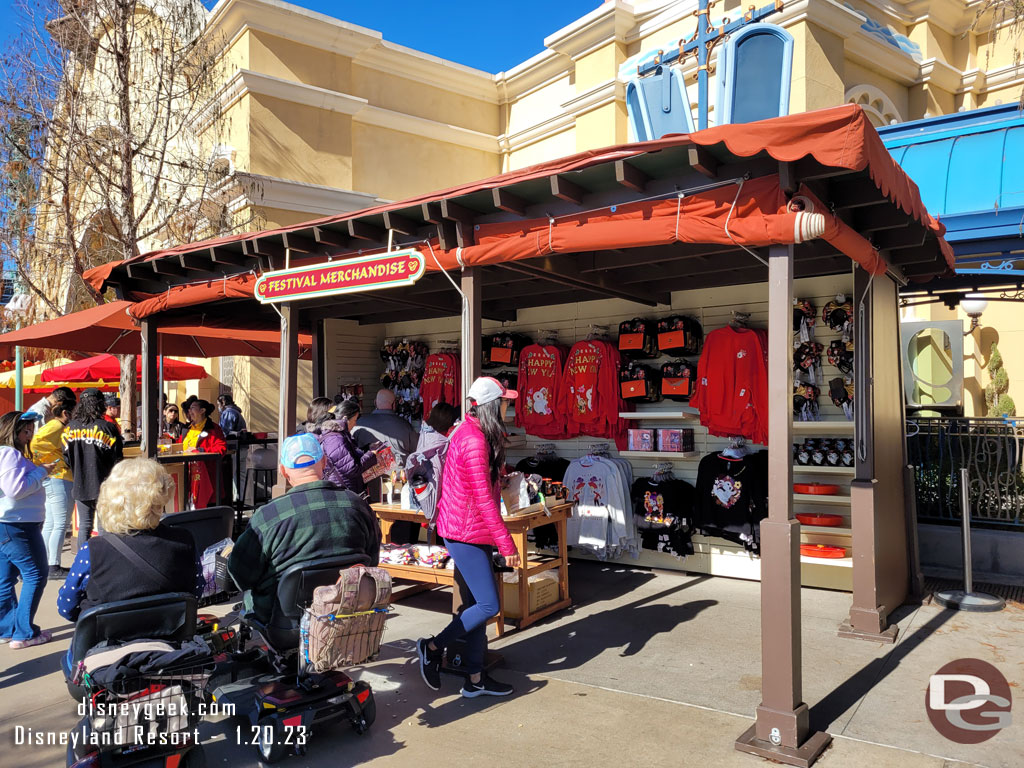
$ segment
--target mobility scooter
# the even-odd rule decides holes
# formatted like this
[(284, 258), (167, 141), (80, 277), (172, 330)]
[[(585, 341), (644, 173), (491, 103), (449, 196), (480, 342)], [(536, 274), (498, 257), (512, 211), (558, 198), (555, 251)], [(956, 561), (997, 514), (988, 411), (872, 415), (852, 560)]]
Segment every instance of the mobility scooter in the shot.
[[(360, 734), (366, 732), (377, 716), (372, 690), (367, 683), (353, 680), (342, 671), (315, 672), (300, 652), (303, 613), (312, 602), (315, 588), (336, 584), (341, 570), (369, 563), (363, 554), (319, 559), (287, 568), (280, 576), (273, 613), (268, 623), (262, 624), (244, 612), (240, 615), (237, 633), (238, 649), (227, 654), (217, 665), (208, 685), (213, 701), (222, 708), (232, 705), (237, 716), (248, 716), (250, 725), (239, 740), (254, 744), (262, 763), (274, 763), (290, 753), (304, 754), (313, 731), (329, 724), (347, 722)], [(380, 639), (378, 634), (372, 653), (377, 653)]]
[[(214, 655), (196, 643), (190, 651), (181, 652), (182, 643), (193, 640), (197, 633), (197, 603), (193, 594), (171, 593), (103, 604), (84, 611), (77, 622), (69, 653), (61, 661), (70, 695), (79, 702), (79, 713), (85, 715), (69, 735), (67, 765), (76, 768), (106, 768), (114, 766), (134, 766), (138, 768), (203, 768), (207, 761), (194, 735), (205, 693), (205, 684), (213, 669)], [(133, 668), (131, 662), (149, 653), (147, 664)], [(152, 649), (161, 644), (168, 654)]]

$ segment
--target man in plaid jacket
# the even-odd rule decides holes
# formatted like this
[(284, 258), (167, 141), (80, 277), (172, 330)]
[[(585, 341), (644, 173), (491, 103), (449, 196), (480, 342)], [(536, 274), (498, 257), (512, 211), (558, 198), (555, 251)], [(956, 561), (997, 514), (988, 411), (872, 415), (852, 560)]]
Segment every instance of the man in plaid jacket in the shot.
[(325, 462), (322, 447), (313, 435), (301, 434), (287, 438), (281, 446), (279, 469), (289, 481), (290, 490), (254, 512), (248, 527), (238, 539), (228, 559), (228, 570), (239, 588), (245, 592), (245, 607), (262, 623), (269, 621), (275, 604), (278, 575), (293, 565), (327, 557), (361, 553), (369, 557), (371, 565), (378, 565), (381, 537), (378, 520), (364, 499), (323, 479)]

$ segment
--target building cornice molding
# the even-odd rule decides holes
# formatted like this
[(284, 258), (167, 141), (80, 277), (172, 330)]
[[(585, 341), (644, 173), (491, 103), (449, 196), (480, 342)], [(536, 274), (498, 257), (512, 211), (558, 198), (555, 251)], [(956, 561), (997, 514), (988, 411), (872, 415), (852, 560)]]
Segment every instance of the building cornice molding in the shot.
[(625, 101), (625, 84), (616, 79), (611, 79), (559, 105), (575, 118), (616, 101)]
[(210, 12), (206, 29), (207, 34), (222, 35), (225, 40), (232, 40), (245, 27), (349, 57), (353, 57), (382, 41), (382, 33), (343, 21), (339, 19), (278, 0), (221, 0)]
[(498, 104), (498, 89), (494, 75), (395, 44), (383, 41), (375, 46), (363, 51), (352, 60), (354, 64), (382, 69), (403, 68), (391, 74), (427, 85), (492, 104)]
[(921, 65), (903, 51), (879, 41), (865, 33), (852, 36), (845, 40), (845, 53), (851, 60), (873, 71), (884, 73), (902, 85), (909, 86), (919, 83), (921, 74)]
[(292, 211), (314, 215), (329, 215), (359, 210), (388, 202), (373, 194), (296, 181), (260, 174), (238, 172), (235, 176), (246, 192), (242, 197), (248, 204), (258, 207)]
[(207, 27), (207, 34), (222, 35), (227, 49), (246, 31), (256, 31), (350, 58), (356, 63), (369, 67), (393, 68), (402, 67), (402, 76), (421, 83), (494, 104), (498, 101), (494, 75), (384, 40), (382, 33), (276, 0), (223, 0), (211, 11)]
[(924, 60), (920, 65), (919, 83), (933, 85), (950, 93), (955, 93), (962, 89), (963, 73), (957, 69), (936, 58)]
[(535, 92), (565, 77), (572, 70), (572, 64), (568, 57), (548, 49), (514, 68), (497, 75), (500, 103), (506, 104)]
[(307, 84), (267, 75), (246, 69), (239, 69), (229, 82), (222, 106), (225, 109), (232, 103), (247, 94), (261, 95), (293, 103), (348, 115), (354, 115), (367, 107), (369, 103), (367, 99)]
[(352, 117), (355, 122), (414, 135), (442, 142), (496, 154), (499, 152), (499, 140), (497, 136), (370, 105), (361, 110)]
[(497, 136), (372, 105), (364, 98), (259, 73), (240, 68), (220, 93), (220, 110), (225, 111), (246, 95), (266, 96), (284, 101), (351, 116), (355, 121), (425, 137), (444, 142), (495, 153), (499, 152)]
[(635, 14), (632, 4), (619, 0), (610, 0), (569, 25), (557, 31), (544, 39), (545, 47), (575, 59), (612, 42), (625, 42), (628, 34), (635, 25)]

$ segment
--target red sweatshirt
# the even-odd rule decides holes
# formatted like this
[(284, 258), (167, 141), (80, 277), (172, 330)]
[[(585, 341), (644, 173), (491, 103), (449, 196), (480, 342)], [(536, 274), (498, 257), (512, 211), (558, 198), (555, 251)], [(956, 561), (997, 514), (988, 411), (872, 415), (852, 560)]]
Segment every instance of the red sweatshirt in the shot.
[(518, 381), (519, 398), (515, 401), (516, 415), (516, 426), (525, 428), (528, 434), (547, 439), (563, 439), (566, 435), (566, 412), (560, 406), (564, 364), (567, 350), (561, 347), (535, 344), (525, 347), (520, 353)]
[(724, 327), (707, 335), (698, 365), (695, 393), (689, 404), (700, 410), (700, 422), (707, 427), (710, 434), (724, 437), (741, 436), (761, 444), (767, 444), (768, 413), (767, 404), (767, 347), (764, 334), (755, 330)]
[(619, 418), (619, 412), (626, 409), (621, 397), (618, 380), (620, 356), (616, 348), (608, 342), (592, 340), (579, 342), (572, 347), (566, 362), (563, 385), (559, 401), (561, 410), (567, 415), (567, 436), (572, 437), (583, 435), (614, 439), (621, 450), (625, 448), (626, 442), (626, 422)]
[(443, 353), (429, 355), (425, 362), (425, 369), (421, 385), (420, 392), (423, 403), (423, 413), (425, 419), (429, 415), (432, 408), (440, 402), (444, 402), (460, 408), (461, 377), (459, 360), (455, 355)]

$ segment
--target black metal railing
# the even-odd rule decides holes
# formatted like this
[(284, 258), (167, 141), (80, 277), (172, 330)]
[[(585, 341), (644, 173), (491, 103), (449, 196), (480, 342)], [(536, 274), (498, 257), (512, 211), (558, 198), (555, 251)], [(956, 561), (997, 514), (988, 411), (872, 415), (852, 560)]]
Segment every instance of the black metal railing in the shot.
[(908, 461), (915, 469), (917, 516), (921, 522), (955, 523), (960, 522), (960, 469), (965, 466), (969, 472), (972, 527), (1024, 529), (1024, 469), (1021, 464), (1024, 447), (1024, 423), (1004, 419), (939, 417), (917, 418), (907, 418)]

